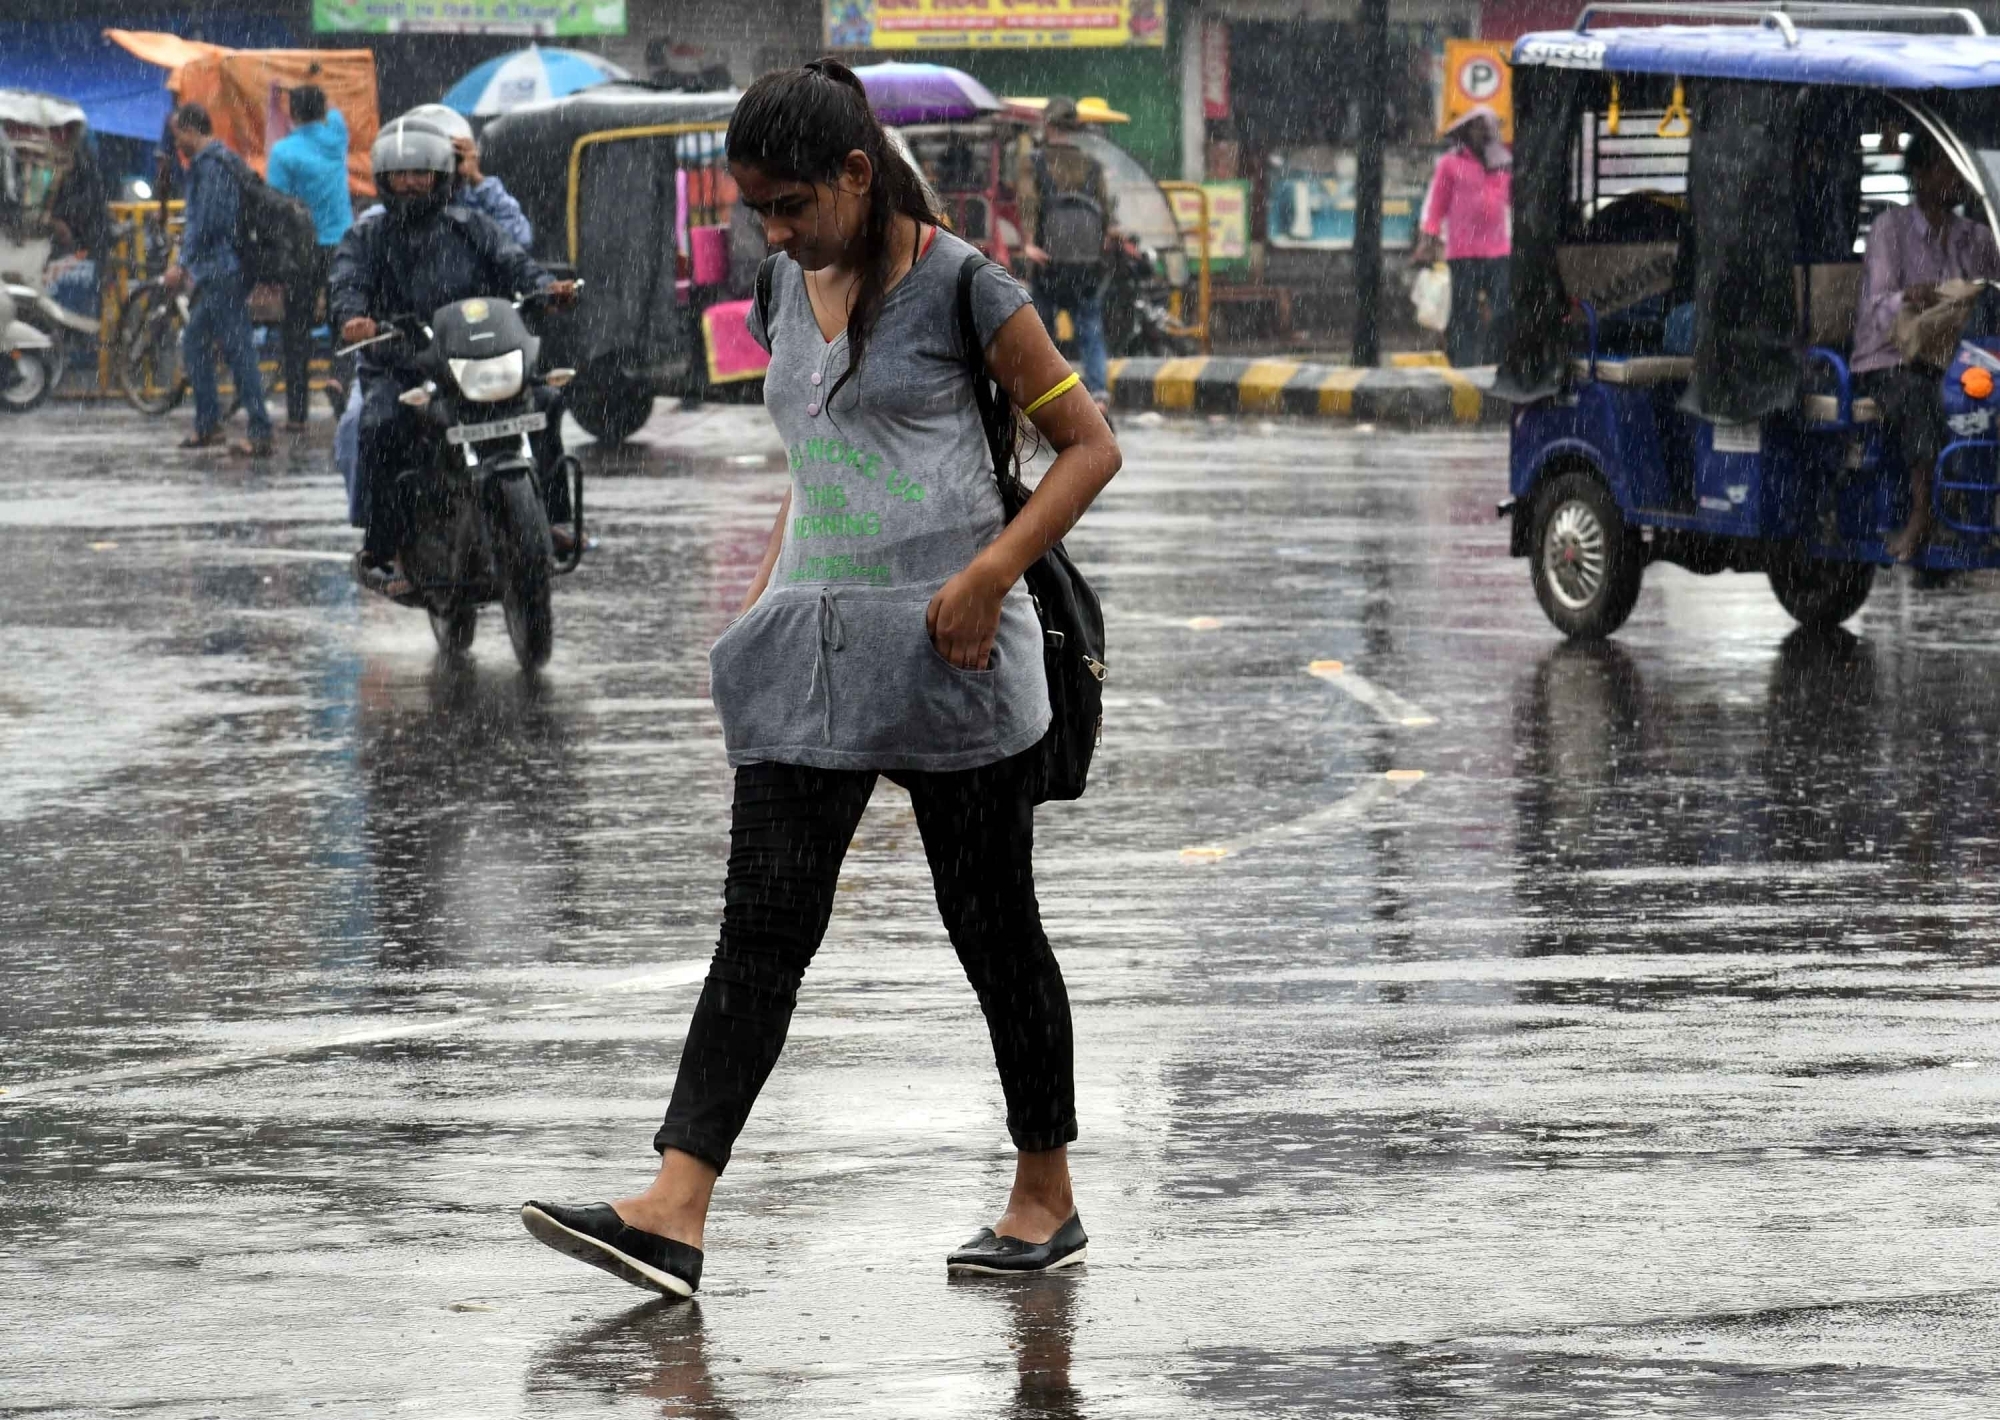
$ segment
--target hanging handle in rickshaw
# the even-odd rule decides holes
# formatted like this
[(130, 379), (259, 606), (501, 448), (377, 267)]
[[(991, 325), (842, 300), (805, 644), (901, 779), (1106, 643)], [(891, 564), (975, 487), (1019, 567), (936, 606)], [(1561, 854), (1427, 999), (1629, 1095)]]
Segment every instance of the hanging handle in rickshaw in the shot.
[(1619, 136), (1621, 119), (1621, 106), (1619, 84), (1615, 75), (1610, 82), (1610, 96), (1605, 120), (1608, 136)]
[(1688, 137), (1692, 130), (1692, 118), (1686, 104), (1683, 80), (1677, 77), (1675, 81), (1672, 99), (1656, 130), (1656, 136), (1663, 139)]

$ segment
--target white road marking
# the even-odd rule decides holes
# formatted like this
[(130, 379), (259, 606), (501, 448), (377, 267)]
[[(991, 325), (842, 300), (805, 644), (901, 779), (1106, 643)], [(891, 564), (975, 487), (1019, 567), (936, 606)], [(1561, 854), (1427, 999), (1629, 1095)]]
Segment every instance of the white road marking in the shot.
[(1426, 777), (1423, 770), (1397, 769), (1368, 780), (1335, 803), (1300, 818), (1263, 828), (1223, 843), (1190, 846), (1179, 851), (1180, 859), (1192, 862), (1215, 862), (1238, 856), (1257, 847), (1307, 836), (1329, 827), (1353, 821), (1374, 806), (1400, 796)]
[(448, 1034), (501, 1020), (582, 1005), (597, 997), (682, 987), (706, 980), (708, 961), (684, 963), (612, 982), (597, 992), (580, 995), (571, 1001), (532, 1006), (502, 1005), (469, 1009), (446, 1016), (369, 1027), (275, 1043), (257, 1048), (189, 1057), (26, 1082), (0, 1090), (0, 1106), (27, 1099), (65, 1095), (103, 1085), (252, 1065), (280, 1058), (428, 1035)]
[(1309, 664), (1307, 673), (1334, 686), (1372, 711), (1385, 723), (1412, 728), (1433, 726), (1437, 723), (1436, 717), (1392, 692), (1347, 669), (1342, 662), (1335, 660), (1316, 660)]

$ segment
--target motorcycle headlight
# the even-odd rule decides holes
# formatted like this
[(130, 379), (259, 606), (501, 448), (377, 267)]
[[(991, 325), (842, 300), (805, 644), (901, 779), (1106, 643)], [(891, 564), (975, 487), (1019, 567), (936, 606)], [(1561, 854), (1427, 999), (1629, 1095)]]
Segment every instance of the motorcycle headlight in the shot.
[(524, 383), (524, 367), (523, 352), (516, 350), (495, 357), (479, 359), (451, 359), (448, 363), (454, 379), (464, 397), (472, 402), (496, 402), (512, 398), (520, 393)]

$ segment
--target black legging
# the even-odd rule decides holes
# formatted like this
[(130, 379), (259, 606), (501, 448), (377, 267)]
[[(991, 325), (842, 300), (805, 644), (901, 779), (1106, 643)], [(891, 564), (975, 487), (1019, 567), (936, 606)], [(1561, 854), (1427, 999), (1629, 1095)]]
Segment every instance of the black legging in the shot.
[[(737, 769), (721, 939), (690, 1026), (671, 1103), (653, 1147), (681, 1149), (721, 1170), (784, 1044), (801, 979), (827, 928), (842, 860), (874, 787), (876, 773), (761, 763)], [(1076, 1137), (1072, 1025), (1064, 981), (1041, 925), (1032, 880), (1033, 799), (1025, 756), (991, 766), (949, 773), (890, 773), (910, 793), (945, 926), (985, 1014), (1007, 1105), (1009, 1130), (1016, 1148), (1035, 1152), (1065, 1145)]]
[[(1465, 367), (1496, 363), (1500, 357), (1500, 343), (1506, 328), (1510, 294), (1509, 282), (1510, 258), (1463, 258), (1449, 261), (1451, 292), (1449, 320), (1446, 334), (1447, 358), (1453, 367)], [(1481, 311), (1481, 295), (1485, 297), (1486, 312)]]
[(295, 282), (287, 287), (284, 297), (284, 316), (281, 328), (281, 357), (286, 394), (288, 422), (302, 425), (309, 417), (311, 388), (310, 384), (311, 332), (318, 320), (318, 307), (326, 287), (332, 247), (318, 246)]

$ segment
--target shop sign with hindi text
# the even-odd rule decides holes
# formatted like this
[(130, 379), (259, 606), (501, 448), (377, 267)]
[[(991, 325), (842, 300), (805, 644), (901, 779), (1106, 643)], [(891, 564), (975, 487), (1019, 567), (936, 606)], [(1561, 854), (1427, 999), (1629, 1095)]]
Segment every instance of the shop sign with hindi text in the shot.
[(427, 33), (513, 35), (538, 38), (626, 34), (626, 0), (313, 0), (313, 29), (320, 33)]
[(1163, 46), (1166, 38), (1166, 0), (825, 0), (825, 37), (829, 48), (882, 50), (958, 48)]

